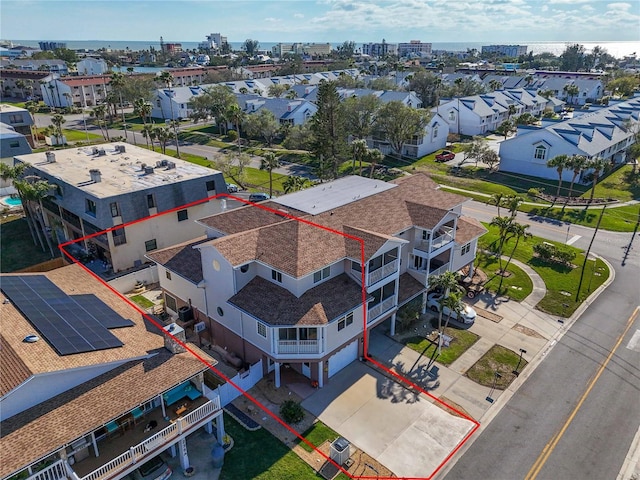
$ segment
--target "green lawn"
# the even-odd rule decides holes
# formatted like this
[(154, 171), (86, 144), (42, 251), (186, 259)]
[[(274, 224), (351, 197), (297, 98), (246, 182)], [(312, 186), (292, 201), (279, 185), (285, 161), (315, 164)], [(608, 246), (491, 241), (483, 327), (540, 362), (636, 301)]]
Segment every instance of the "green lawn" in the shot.
[(50, 253), (47, 246), (47, 251), (43, 252), (39, 246), (34, 245), (28, 226), (26, 219), (18, 216), (11, 216), (0, 220), (1, 225), (0, 230), (0, 271), (4, 273), (10, 273), (51, 259)]
[[(302, 436), (312, 443), (314, 446), (318, 447), (327, 440), (331, 442), (338, 438), (339, 434), (321, 422), (319, 421), (312, 425), (309, 429), (302, 434)], [(298, 438), (297, 443), (306, 451), (310, 452), (314, 449)]]
[[(563, 213), (561, 206), (552, 208), (527, 205), (521, 205), (520, 210), (526, 212), (531, 216), (541, 216), (562, 222), (566, 222), (595, 228), (603, 207), (584, 209), (585, 208), (573, 209), (566, 208)], [(633, 232), (640, 218), (640, 205), (628, 205), (619, 207), (611, 206), (606, 208), (604, 215), (600, 224), (600, 228), (606, 230), (622, 232)]]
[[(519, 373), (528, 363), (523, 357), (518, 367), (520, 354), (499, 345), (494, 345), (490, 350), (481, 357), (465, 374), (469, 378), (479, 384), (488, 387), (493, 387), (495, 382), (495, 388), (499, 390), (505, 390), (516, 377), (512, 372), (517, 368)], [(501, 378), (496, 379), (495, 372), (501, 373)]]
[[(635, 199), (640, 201), (640, 184), (639, 177), (632, 174), (633, 168), (631, 165), (624, 165), (610, 174), (599, 182), (596, 187), (594, 197), (597, 198), (614, 198), (623, 202)], [(590, 189), (588, 187), (581, 196), (588, 199), (590, 196)]]
[(73, 130), (63, 129), (63, 134), (66, 138), (68, 142), (86, 142), (88, 137), (90, 142), (93, 141), (104, 141), (104, 136), (88, 132), (86, 133), (82, 130)]
[[(450, 365), (478, 340), (479, 336), (467, 330), (461, 330), (451, 327), (447, 327), (443, 333), (452, 338), (449, 347), (443, 347), (439, 356), (436, 362), (446, 365)], [(429, 344), (431, 343), (423, 337), (415, 336), (409, 338), (404, 342), (406, 346), (420, 353), (422, 353)], [(425, 352), (425, 356), (432, 356), (434, 346), (430, 346), (430, 348)], [(433, 321), (437, 328), (437, 318)], [(443, 318), (443, 324), (447, 319)]]
[[(507, 270), (510, 276), (503, 278), (500, 294), (507, 295), (512, 299), (519, 302), (525, 299), (533, 291), (533, 283), (529, 276), (519, 267), (511, 262)], [(498, 260), (494, 256), (483, 253), (478, 253), (476, 261), (476, 266), (485, 272), (488, 276), (488, 280), (484, 287), (491, 292), (497, 292), (500, 282), (500, 278), (496, 273), (500, 269)]]
[(135, 295), (131, 297), (132, 301), (144, 309), (154, 306), (154, 303), (142, 295)]
[[(515, 258), (532, 267), (544, 280), (547, 290), (545, 297), (536, 307), (542, 310), (555, 315), (569, 317), (587, 296), (605, 281), (609, 275), (609, 270), (605, 263), (598, 258), (594, 271), (592, 261), (588, 260), (578, 301), (576, 301), (576, 294), (580, 279), (584, 257), (584, 253), (576, 248), (534, 236), (526, 242), (521, 241), (514, 255)], [(577, 253), (572, 266), (543, 262), (533, 254), (533, 246), (546, 241), (553, 244), (561, 249), (573, 251)], [(479, 246), (483, 249), (493, 251), (497, 242), (498, 237), (497, 228), (484, 224), (490, 231), (479, 239)], [(516, 242), (512, 240), (505, 245), (504, 254), (510, 254), (512, 245)]]
[(316, 474), (311, 467), (270, 433), (263, 428), (256, 431), (249, 431), (240, 426), (235, 420), (225, 414), (224, 422), (226, 431), (234, 439), (234, 446), (225, 456), (224, 464), (220, 478), (222, 480), (248, 480), (252, 479), (263, 480), (281, 479), (286, 480), (308, 480), (322, 477)]

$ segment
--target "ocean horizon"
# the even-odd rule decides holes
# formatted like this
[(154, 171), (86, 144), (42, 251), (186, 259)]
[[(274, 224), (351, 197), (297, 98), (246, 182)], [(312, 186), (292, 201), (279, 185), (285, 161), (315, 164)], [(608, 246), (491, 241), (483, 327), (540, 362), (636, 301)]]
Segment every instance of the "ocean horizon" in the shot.
[[(528, 45), (528, 51), (538, 54), (547, 52), (558, 56), (565, 50), (566, 46), (578, 43), (584, 46), (586, 51), (591, 51), (596, 45), (606, 49), (609, 54), (619, 59), (640, 52), (640, 42), (628, 41), (624, 42), (606, 41), (568, 41), (558, 42), (511, 42), (516, 45)], [(114, 50), (129, 50), (134, 51), (147, 50), (151, 47), (160, 50), (160, 41), (95, 40), (49, 40), (51, 41), (67, 43), (67, 48), (74, 50), (97, 50), (102, 48)], [(432, 42), (432, 50), (465, 51), (473, 48), (480, 50), (483, 45), (491, 45), (491, 42)], [(164, 43), (180, 43), (183, 49), (197, 49), (200, 42), (168, 40)], [(13, 44), (38, 48), (38, 40), (12, 40)], [(259, 49), (270, 51), (272, 47), (280, 43), (293, 43), (291, 42), (259, 42)], [(232, 50), (240, 50), (244, 42), (229, 42)], [(344, 42), (297, 42), (301, 43), (329, 43), (335, 48)], [(356, 49), (361, 48), (362, 44), (367, 42), (356, 42)]]

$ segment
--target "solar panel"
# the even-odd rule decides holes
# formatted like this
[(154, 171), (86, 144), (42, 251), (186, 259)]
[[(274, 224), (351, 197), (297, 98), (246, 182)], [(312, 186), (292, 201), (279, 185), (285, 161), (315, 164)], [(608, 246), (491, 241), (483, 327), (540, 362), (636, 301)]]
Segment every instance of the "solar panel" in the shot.
[(80, 295), (72, 295), (70, 296), (76, 303), (90, 314), (105, 328), (119, 328), (132, 326), (135, 324), (132, 320), (124, 318), (108, 306), (93, 294), (82, 294)]
[[(78, 295), (79, 299), (69, 296), (43, 275), (29, 275), (27, 276), (3, 276), (0, 284), (0, 288), (10, 299), (13, 303), (60, 355), (66, 355), (119, 347), (124, 344), (108, 330), (108, 325), (128, 326), (127, 322), (133, 325), (132, 321), (124, 319), (93, 295)], [(112, 320), (106, 321), (111, 312), (115, 315)]]

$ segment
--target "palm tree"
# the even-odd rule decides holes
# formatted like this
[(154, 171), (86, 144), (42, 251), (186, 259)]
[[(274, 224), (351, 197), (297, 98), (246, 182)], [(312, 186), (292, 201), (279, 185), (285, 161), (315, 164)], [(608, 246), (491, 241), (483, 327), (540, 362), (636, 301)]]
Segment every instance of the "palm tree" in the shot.
[(38, 102), (34, 101), (29, 101), (25, 103), (25, 107), (28, 111), (31, 117), (32, 123), (30, 127), (32, 135), (32, 143), (35, 148), (37, 143), (37, 128), (35, 118), (35, 114), (39, 111), (39, 107)]
[(177, 158), (180, 158), (179, 144), (178, 135), (178, 125), (174, 122), (173, 99), (174, 91), (171, 89), (173, 84), (174, 78), (169, 71), (163, 70), (156, 78), (156, 80), (164, 85), (169, 89), (170, 102), (171, 121), (173, 122), (174, 132), (176, 147)]
[(152, 125), (148, 125), (148, 124), (143, 126), (142, 134), (145, 139), (147, 144), (147, 148), (149, 148), (149, 141), (151, 141), (151, 150), (155, 149), (154, 148), (153, 141), (155, 137), (155, 129)]
[(604, 159), (600, 157), (595, 157), (587, 162), (585, 169), (592, 169), (593, 181), (589, 202), (590, 205), (593, 201), (596, 185), (601, 173), (607, 168), (608, 162)]
[(101, 104), (94, 107), (91, 112), (94, 117), (95, 117), (102, 134), (104, 138), (108, 141), (110, 141), (108, 130), (108, 126), (106, 124), (106, 119), (107, 107), (105, 104)]
[[(512, 250), (503, 271), (506, 271), (521, 240), (525, 241), (533, 236), (526, 230), (529, 228), (529, 225), (521, 224), (516, 222), (512, 222), (510, 229), (511, 238), (515, 238), (516, 240), (514, 246)], [(498, 292), (501, 289), (504, 277), (502, 274), (499, 283)]]
[(355, 170), (355, 166), (356, 160), (358, 160), (360, 169), (359, 174), (361, 177), (362, 173), (362, 160), (367, 154), (367, 145), (366, 141), (362, 139), (357, 139), (359, 140), (354, 140), (351, 144), (351, 149), (353, 157), (352, 170), (352, 175)]
[(510, 237), (510, 230), (513, 220), (511, 217), (494, 217), (490, 223), (491, 226), (497, 227), (499, 231), (498, 248), (496, 253), (498, 258), (501, 274), (504, 270), (502, 267), (502, 254), (504, 245)]
[(504, 206), (507, 207), (511, 215), (511, 218), (513, 219), (517, 216), (518, 209), (524, 200), (521, 196), (515, 195), (508, 195), (504, 200)]
[(283, 183), (284, 192), (289, 193), (301, 190), (305, 188), (309, 182), (307, 178), (296, 176), (289, 176)]
[(578, 86), (574, 84), (568, 84), (563, 87), (563, 91), (566, 93), (567, 97), (568, 100), (579, 94), (579, 90), (580, 91)]
[(45, 251), (45, 242), (43, 239), (43, 234), (49, 247), (52, 257), (54, 256), (53, 248), (41, 213), (41, 200), (49, 195), (53, 186), (37, 177), (32, 176), (20, 178), (24, 170), (23, 166), (15, 166), (11, 171), (6, 171), (1, 175), (9, 175), (8, 179), (12, 177), (14, 186), (22, 203), (25, 216), (35, 245), (40, 245), (43, 251)]
[(375, 169), (375, 166), (379, 163), (384, 159), (384, 155), (377, 149), (367, 149), (366, 157), (370, 164), (370, 169), (369, 178), (373, 178), (373, 174)]
[(558, 155), (548, 160), (546, 165), (550, 168), (556, 168), (557, 174), (558, 172), (559, 181), (557, 189), (556, 197), (559, 197), (562, 183), (562, 174), (565, 168), (569, 166), (569, 157), (563, 153), (562, 155)]
[[(461, 292), (462, 288), (459, 284), (456, 274), (450, 271), (446, 271), (438, 275), (430, 276), (428, 280), (429, 289), (433, 289), (437, 288), (444, 291), (443, 298), (447, 298), (452, 292)], [(438, 323), (438, 331), (442, 336), (443, 330), (442, 325), (443, 309), (440, 307)], [(440, 344), (438, 347), (438, 355), (440, 352)]]
[(505, 200), (505, 196), (503, 193), (497, 192), (499, 193), (492, 194), (490, 198), (487, 202), (487, 204), (491, 205), (495, 205), (497, 208), (497, 214), (499, 218), (500, 216), (500, 207), (505, 205), (504, 204)]
[(122, 91), (126, 81), (124, 73), (120, 72), (115, 72), (111, 74), (110, 84), (112, 88), (118, 95), (120, 104), (124, 135), (125, 137), (125, 141), (128, 141), (126, 126), (126, 120), (124, 112), (124, 106), (123, 102)]
[(55, 135), (57, 138), (57, 143), (64, 143), (63, 137), (62, 126), (66, 121), (63, 115), (56, 113), (51, 118), (51, 122), (55, 129)]
[(269, 194), (271, 198), (273, 195), (273, 183), (272, 174), (273, 170), (279, 166), (279, 161), (274, 152), (269, 151), (264, 154), (264, 156), (261, 161), (260, 170), (267, 170), (269, 174)]
[[(447, 316), (447, 319), (442, 329), (442, 335), (448, 326), (453, 313), (455, 313), (457, 318), (466, 306), (462, 301), (462, 293), (458, 291), (455, 292), (452, 292), (446, 297), (443, 296), (439, 301), (440, 305), (440, 312), (447, 308), (449, 312)], [(442, 336), (441, 334), (439, 337), (439, 348), (440, 348)]]
[(25, 83), (23, 80), (20, 79), (15, 81), (15, 87), (19, 89), (21, 94), (21, 98), (23, 98), (25, 97), (24, 93)]
[(567, 198), (567, 203), (572, 195), (574, 183), (578, 175), (584, 170), (587, 160), (585, 156), (576, 154), (571, 156), (568, 161), (567, 167), (573, 170), (573, 176), (570, 185), (569, 192)]
[(243, 111), (237, 103), (235, 103), (230, 105), (227, 109), (225, 116), (232, 122), (233, 122), (236, 128), (238, 149), (239, 153), (241, 153), (241, 145), (240, 124), (244, 118), (245, 115)]
[(143, 126), (147, 124), (147, 120), (151, 113), (152, 109), (152, 105), (147, 101), (143, 98), (138, 98), (140, 99), (135, 100), (133, 104), (133, 110), (136, 115), (140, 116), (143, 122)]
[(170, 139), (171, 135), (169, 128), (164, 126), (156, 126), (153, 130), (154, 137), (158, 140), (163, 154), (166, 154), (166, 145), (168, 140)]
[(512, 104), (508, 106), (508, 116), (507, 120), (510, 120), (511, 116), (516, 113), (517, 110), (515, 105)]

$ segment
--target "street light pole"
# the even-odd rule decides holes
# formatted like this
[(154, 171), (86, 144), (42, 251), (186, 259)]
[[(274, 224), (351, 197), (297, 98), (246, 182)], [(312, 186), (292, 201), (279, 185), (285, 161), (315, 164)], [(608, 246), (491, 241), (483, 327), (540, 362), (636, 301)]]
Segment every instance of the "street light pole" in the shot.
[(517, 377), (519, 376), (519, 372), (518, 370), (520, 366), (523, 357), (523, 353), (524, 354), (528, 352), (526, 350), (521, 348), (519, 351), (520, 351), (520, 354), (519, 358), (518, 363), (514, 371), (511, 372)]

